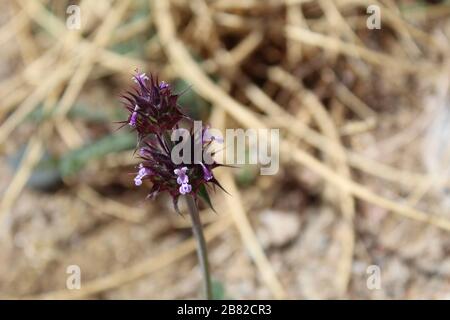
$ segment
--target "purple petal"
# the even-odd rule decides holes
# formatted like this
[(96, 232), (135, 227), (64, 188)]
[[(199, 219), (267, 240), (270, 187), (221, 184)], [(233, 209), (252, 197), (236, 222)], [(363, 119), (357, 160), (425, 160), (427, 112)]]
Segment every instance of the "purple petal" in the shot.
[(161, 89), (165, 89), (169, 87), (170, 85), (164, 81), (161, 81), (159, 85), (160, 90)]
[(137, 112), (133, 112), (130, 119), (129, 124), (129, 125), (134, 127), (135, 125), (136, 127), (137, 115), (138, 115)]
[(141, 73), (137, 72), (135, 76), (132, 77), (132, 79), (134, 82), (139, 84), (150, 79), (148, 77), (145, 73)]
[(213, 175), (211, 171), (202, 163), (199, 164), (202, 166), (204, 179), (207, 181), (210, 181), (213, 177)]
[(135, 185), (138, 186), (142, 185), (142, 181), (140, 177), (137, 177), (133, 180), (135, 181)]
[(180, 185), (185, 184), (189, 182), (189, 179), (187, 175), (180, 175), (177, 179), (177, 183)]
[(192, 190), (192, 186), (189, 184), (182, 184), (179, 188), (179, 192), (184, 195), (190, 193)]
[(186, 175), (187, 169), (188, 171), (187, 167), (183, 167), (180, 169), (175, 169), (174, 172), (177, 176), (177, 182), (179, 185), (186, 184), (189, 182), (189, 177)]

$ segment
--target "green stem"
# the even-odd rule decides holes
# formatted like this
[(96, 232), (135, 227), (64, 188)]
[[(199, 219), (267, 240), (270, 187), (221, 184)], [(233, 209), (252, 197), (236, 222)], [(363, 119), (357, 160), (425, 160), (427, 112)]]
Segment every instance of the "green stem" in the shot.
[(212, 300), (212, 288), (210, 275), (209, 270), (209, 266), (207, 254), (207, 249), (205, 239), (203, 233), (202, 226), (197, 206), (194, 197), (191, 195), (186, 195), (186, 202), (188, 207), (192, 222), (192, 228), (194, 236), (197, 242), (197, 252), (200, 266), (204, 281), (204, 287), (205, 295), (207, 300)]

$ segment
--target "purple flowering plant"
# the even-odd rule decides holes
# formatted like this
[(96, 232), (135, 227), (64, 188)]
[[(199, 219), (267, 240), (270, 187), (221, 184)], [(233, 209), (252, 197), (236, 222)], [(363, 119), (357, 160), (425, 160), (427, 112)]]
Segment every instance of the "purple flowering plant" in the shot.
[[(150, 183), (149, 192), (147, 198), (153, 198), (160, 193), (166, 192), (172, 197), (175, 210), (179, 213), (178, 203), (180, 196), (184, 196), (191, 216), (193, 231), (198, 243), (199, 260), (205, 281), (205, 292), (208, 299), (212, 298), (212, 292), (207, 257), (206, 246), (199, 217), (197, 204), (199, 197), (213, 209), (207, 189), (223, 188), (214, 176), (212, 170), (222, 165), (213, 160), (214, 152), (210, 150), (213, 141), (222, 142), (220, 138), (213, 135), (207, 126), (203, 126), (196, 132), (193, 119), (184, 113), (178, 102), (179, 94), (174, 93), (170, 84), (160, 81), (152, 75), (148, 76), (136, 70), (136, 74), (132, 78), (136, 85), (133, 90), (128, 92), (122, 96), (125, 107), (129, 113), (127, 120), (121, 122), (124, 126), (129, 125), (137, 134), (137, 146), (136, 151), (141, 161), (137, 168), (137, 172), (134, 180), (135, 186), (144, 186), (146, 181)], [(196, 159), (193, 154), (185, 163), (179, 163), (172, 158), (172, 151), (178, 143), (189, 143), (190, 151), (199, 145), (202, 155), (201, 159)], [(172, 132), (183, 127), (189, 134), (189, 139), (180, 139), (183, 141), (172, 141)]]
[[(168, 192), (173, 200), (175, 210), (179, 213), (178, 200), (180, 195), (192, 195), (195, 199), (202, 198), (208, 205), (212, 207), (206, 187), (217, 186), (223, 189), (214, 176), (212, 170), (222, 165), (215, 162), (209, 163), (203, 159), (196, 161), (193, 157), (189, 163), (175, 164), (171, 157), (173, 147), (177, 144), (170, 139), (172, 130), (178, 129), (182, 121), (185, 126), (190, 127), (191, 138), (187, 140), (192, 144), (192, 150), (195, 143), (200, 143), (202, 151), (208, 151), (213, 141), (224, 142), (220, 139), (211, 134), (208, 127), (204, 126), (200, 135), (202, 139), (196, 139), (196, 133), (192, 129), (194, 120), (185, 114), (178, 103), (179, 94), (174, 94), (170, 85), (164, 81), (158, 82), (158, 78), (137, 72), (132, 79), (138, 85), (134, 92), (130, 91), (123, 95), (125, 106), (129, 113), (128, 119), (122, 122), (136, 131), (138, 140), (138, 156), (142, 161), (138, 167), (138, 171), (134, 180), (136, 186), (141, 186), (146, 179), (152, 184), (147, 198), (153, 198), (161, 192)], [(214, 157), (214, 151), (209, 151), (209, 158)]]

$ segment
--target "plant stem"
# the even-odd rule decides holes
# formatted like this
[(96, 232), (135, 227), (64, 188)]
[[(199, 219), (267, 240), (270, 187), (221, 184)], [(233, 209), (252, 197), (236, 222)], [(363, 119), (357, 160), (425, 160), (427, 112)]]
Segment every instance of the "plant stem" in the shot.
[(194, 236), (197, 242), (197, 251), (199, 262), (203, 277), (204, 281), (204, 287), (205, 295), (207, 300), (212, 300), (212, 288), (210, 275), (209, 270), (209, 266), (207, 254), (207, 249), (205, 239), (203, 233), (202, 226), (197, 206), (194, 197), (191, 195), (186, 195), (186, 202), (188, 207), (192, 222), (192, 228)]

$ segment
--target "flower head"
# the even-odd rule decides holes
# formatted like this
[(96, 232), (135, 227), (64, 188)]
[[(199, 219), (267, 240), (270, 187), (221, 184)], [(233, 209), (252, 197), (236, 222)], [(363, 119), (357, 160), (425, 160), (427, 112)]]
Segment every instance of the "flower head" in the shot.
[(140, 73), (136, 70), (136, 74), (132, 77), (133, 81), (138, 85), (134, 92), (129, 91), (126, 95), (123, 95), (125, 106), (129, 113), (128, 120), (121, 122), (129, 125), (137, 131), (139, 140), (152, 133), (160, 133), (165, 130), (170, 130), (185, 116), (178, 105), (178, 95), (173, 93), (169, 84), (163, 81), (159, 82), (151, 74), (149, 78), (145, 73)]
[[(181, 119), (185, 119), (188, 126), (192, 126), (193, 120), (182, 113), (177, 103), (178, 95), (172, 93), (170, 84), (163, 81), (159, 82), (152, 75), (148, 76), (144, 73), (137, 72), (132, 79), (138, 86), (136, 91), (125, 96), (126, 102), (126, 107), (129, 112), (128, 121), (123, 121), (137, 131), (140, 163), (134, 180), (135, 186), (142, 186), (145, 179), (151, 183), (151, 188), (147, 197), (151, 198), (162, 192), (167, 192), (172, 196), (176, 211), (179, 196), (188, 194), (205, 199), (208, 204), (210, 204), (208, 193), (206, 187), (210, 186), (222, 188), (211, 171), (221, 165), (214, 161), (196, 160), (194, 156), (185, 163), (179, 164), (172, 160), (172, 150), (178, 144), (170, 139), (172, 130), (179, 128)], [(212, 140), (220, 141), (219, 137), (212, 135), (208, 127), (202, 127), (201, 132), (201, 140), (196, 138), (192, 128), (188, 130), (189, 134), (188, 144), (192, 147), (199, 140), (201, 145), (202, 156), (212, 159), (213, 153), (208, 150)]]
[[(136, 185), (141, 185), (144, 178), (149, 180), (154, 184), (150, 194), (154, 196), (160, 192), (166, 191), (174, 197), (188, 193), (196, 194), (204, 185), (210, 182), (214, 185), (220, 186), (212, 174), (212, 170), (220, 165), (215, 162), (208, 164), (205, 161), (197, 163), (193, 160), (186, 164), (179, 165), (174, 163), (171, 157), (172, 151), (176, 144), (155, 134), (148, 136), (142, 143), (142, 147), (139, 150), (139, 156), (142, 161), (135, 179)], [(201, 150), (207, 154), (208, 150)], [(191, 138), (194, 138), (192, 134)]]

